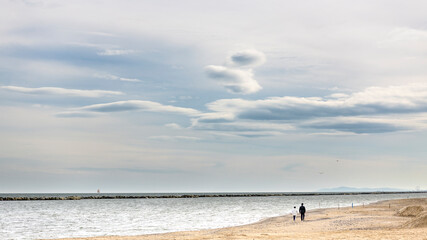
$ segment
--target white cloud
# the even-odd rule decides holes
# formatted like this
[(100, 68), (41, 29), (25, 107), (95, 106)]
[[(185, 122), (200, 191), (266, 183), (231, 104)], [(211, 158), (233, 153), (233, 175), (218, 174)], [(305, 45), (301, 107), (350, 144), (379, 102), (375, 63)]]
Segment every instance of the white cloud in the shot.
[[(207, 108), (213, 112), (201, 114), (198, 118), (193, 119), (193, 128), (202, 130), (235, 131), (239, 129), (246, 131), (258, 131), (253, 128), (248, 128), (247, 121), (255, 121), (262, 130), (292, 130), (289, 126), (297, 128), (308, 128), (314, 130), (326, 131), (330, 130), (359, 133), (378, 133), (407, 130), (422, 129), (426, 127), (420, 118), (412, 118), (402, 122), (399, 116), (403, 115), (408, 116), (412, 114), (423, 114), (427, 112), (427, 84), (412, 84), (403, 86), (377, 87), (370, 87), (363, 91), (350, 94), (335, 94), (324, 98), (318, 97), (273, 97), (261, 100), (227, 99), (218, 100), (207, 104)], [(263, 121), (277, 121), (278, 125), (262, 126)], [(386, 116), (393, 116), (389, 120)]]
[(166, 127), (173, 129), (181, 129), (183, 128), (179, 125), (175, 123), (168, 123), (170, 124), (165, 124)]
[(141, 80), (134, 78), (126, 78), (117, 76), (110, 74), (95, 74), (94, 76), (98, 78), (113, 80), (117, 80), (127, 82), (142, 82)]
[(198, 123), (193, 126), (194, 129), (203, 130), (221, 131), (236, 132), (263, 132), (270, 131), (283, 132), (292, 130), (296, 129), (290, 124), (277, 123), (263, 122), (251, 122), (239, 121), (241, 122), (218, 123)]
[(118, 91), (95, 90), (90, 90), (70, 89), (54, 87), (49, 87), (31, 88), (15, 86), (1, 86), (0, 89), (4, 89), (10, 91), (21, 93), (39, 95), (62, 95), (80, 97), (88, 97), (95, 98), (114, 95), (123, 95), (123, 93)]
[(348, 98), (349, 96), (348, 94), (342, 93), (335, 93), (328, 96), (330, 98), (334, 98), (339, 99)]
[(83, 118), (94, 117), (98, 115), (95, 113), (90, 112), (74, 111), (68, 111), (64, 112), (60, 112), (54, 115), (57, 117), (64, 118)]
[(253, 49), (245, 50), (233, 53), (227, 60), (230, 66), (225, 66), (209, 65), (205, 67), (205, 71), (207, 76), (217, 81), (226, 88), (229, 92), (233, 93), (244, 94), (248, 94), (257, 92), (263, 88), (259, 84), (253, 77), (253, 70), (250, 68), (242, 68), (245, 67), (249, 67), (261, 65), (265, 62), (265, 55), (261, 52)]
[(170, 141), (182, 141), (180, 140), (189, 141), (197, 141), (201, 140), (201, 138), (188, 136), (169, 136), (163, 135), (165, 136), (152, 136), (148, 138), (155, 140)]
[(126, 101), (120, 101), (108, 103), (91, 105), (80, 108), (79, 110), (83, 111), (100, 112), (110, 112), (131, 111), (135, 111), (139, 110), (144, 111), (159, 112), (180, 114), (185, 115), (192, 116), (196, 116), (200, 114), (200, 112), (196, 110), (191, 108), (187, 108), (177, 107), (169, 105), (165, 105), (155, 102), (150, 101), (134, 100), (128, 100)]
[(211, 78), (216, 80), (222, 85), (230, 92), (232, 93), (247, 94), (254, 93), (262, 89), (262, 88), (258, 83), (253, 77), (252, 69), (244, 70), (229, 68), (222, 66), (210, 65), (204, 68), (207, 75)]
[(228, 61), (231, 66), (244, 67), (252, 67), (261, 65), (265, 63), (266, 59), (264, 53), (254, 49), (246, 49), (248, 50), (244, 50), (236, 52), (229, 56)]
[(113, 48), (117, 48), (120, 46), (110, 44), (106, 44), (94, 43), (86, 42), (75, 41), (71, 42), (67, 42), (64, 44), (69, 45), (82, 47), (93, 48), (100, 50), (103, 50)]
[(410, 130), (415, 128), (413, 121), (408, 124), (408, 122), (391, 119), (377, 118), (351, 117), (338, 117), (336, 118), (325, 118), (317, 119), (313, 121), (306, 121), (299, 125), (302, 128), (306, 128), (334, 133), (339, 132), (346, 132), (350, 133), (363, 134), (382, 133), (399, 131)]
[(120, 81), (131, 82), (141, 82), (141, 80), (134, 78), (126, 78), (120, 77), (119, 79)]
[(354, 93), (346, 97), (340, 94), (340, 98), (332, 99), (317, 97), (272, 97), (262, 100), (223, 99), (212, 102), (207, 105), (210, 110), (223, 113), (233, 114), (233, 116), (245, 119), (262, 120), (283, 120), (308, 119), (318, 117), (345, 116), (376, 115), (394, 113), (411, 113), (427, 111), (427, 84), (411, 84), (413, 85), (382, 87), (372, 87), (368, 88), (363, 91)]
[[(60, 84), (59, 80), (68, 79), (84, 79), (94, 71), (89, 66), (80, 66), (62, 61), (57, 61), (37, 59), (13, 58), (6, 59), (1, 57), (0, 61), (2, 69), (7, 69), (12, 70), (22, 76), (22, 75), (31, 77), (31, 81), (35, 86), (38, 82), (44, 85), (51, 83), (46, 83), (50, 80), (52, 84), (55, 83), (55, 85)], [(13, 77), (14, 83), (19, 85), (17, 80), (19, 80), (18, 75)]]
[(212, 112), (208, 113), (204, 113), (200, 115), (197, 119), (193, 119), (194, 122), (206, 122), (210, 123), (219, 122), (230, 122), (234, 120), (235, 118), (235, 114), (232, 112)]
[(104, 51), (96, 53), (99, 55), (104, 56), (110, 56), (125, 55), (130, 54), (135, 52), (134, 50), (120, 49), (105, 49)]
[(405, 27), (396, 28), (389, 32), (387, 38), (379, 42), (379, 47), (389, 48), (393, 48), (400, 51), (406, 51), (410, 50), (414, 53), (417, 52), (422, 55), (422, 54), (427, 48), (425, 43), (427, 40), (427, 30), (409, 28)]

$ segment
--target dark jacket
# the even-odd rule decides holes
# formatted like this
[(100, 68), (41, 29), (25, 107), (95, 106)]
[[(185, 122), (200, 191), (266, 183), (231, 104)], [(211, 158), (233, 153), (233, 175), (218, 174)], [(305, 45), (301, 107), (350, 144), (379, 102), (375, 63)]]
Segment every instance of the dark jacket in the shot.
[(300, 206), (299, 211), (301, 214), (305, 214), (306, 210), (304, 206)]

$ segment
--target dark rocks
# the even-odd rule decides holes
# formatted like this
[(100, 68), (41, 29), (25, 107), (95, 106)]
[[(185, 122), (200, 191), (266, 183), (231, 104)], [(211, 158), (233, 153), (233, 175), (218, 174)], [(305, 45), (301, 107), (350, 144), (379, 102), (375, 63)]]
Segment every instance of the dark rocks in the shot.
[[(79, 196), (68, 196), (64, 197), (56, 196), (46, 196), (28, 197), (24, 196), (20, 197), (0, 197), (0, 201), (36, 201), (59, 200), (70, 200), (93, 199), (156, 199), (163, 198), (161, 199), (170, 198), (215, 198), (222, 197), (220, 198), (231, 197), (257, 197), (298, 196), (306, 196), (329, 195), (351, 195), (374, 194), (402, 194), (413, 193), (411, 192), (362, 192), (330, 193), (325, 193), (320, 192), (316, 193), (257, 193), (227, 194), (187, 194), (179, 195), (175, 194), (169, 195), (101, 195)], [(427, 191), (417, 192), (418, 193), (427, 193)]]

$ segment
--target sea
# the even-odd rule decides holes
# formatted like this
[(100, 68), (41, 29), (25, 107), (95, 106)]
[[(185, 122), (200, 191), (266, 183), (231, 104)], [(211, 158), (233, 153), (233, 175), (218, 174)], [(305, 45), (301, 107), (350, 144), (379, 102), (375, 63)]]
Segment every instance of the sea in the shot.
[[(427, 192), (408, 192), (396, 194), (329, 194), (313, 195), (257, 196), (253, 193), (249, 197), (242, 193), (226, 193), (243, 196), (223, 197), (175, 198), (136, 198), (100, 199), (25, 201), (0, 201), (0, 240), (46, 239), (119, 235), (124, 236), (219, 228), (248, 224), (272, 217), (290, 214), (292, 208), (303, 203), (308, 210), (323, 208), (338, 208), (362, 205), (384, 200), (427, 197)], [(0, 197), (47, 197), (92, 196), (89, 194), (74, 194), (0, 194)], [(118, 194), (111, 193), (104, 196), (162, 196), (162, 194), (140, 194), (136, 193)], [(183, 195), (176, 192), (176, 196)]]

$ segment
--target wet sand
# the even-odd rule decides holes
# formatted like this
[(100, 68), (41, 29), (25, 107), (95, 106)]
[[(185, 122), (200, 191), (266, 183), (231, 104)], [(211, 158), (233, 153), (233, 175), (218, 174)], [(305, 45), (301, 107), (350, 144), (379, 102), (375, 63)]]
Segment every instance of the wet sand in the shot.
[(408, 199), (383, 201), (369, 205), (337, 209), (322, 209), (306, 212), (306, 219), (303, 223), (298, 219), (293, 223), (291, 215), (270, 218), (253, 224), (219, 229), (158, 234), (135, 236), (116, 236), (85, 238), (72, 238), (80, 240), (167, 240), (175, 239), (177, 240), (234, 239), (238, 240), (267, 239), (369, 239), (373, 240), (380, 239), (418, 239), (427, 240), (427, 198), (421, 198), (417, 199)]

